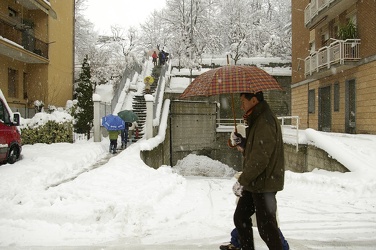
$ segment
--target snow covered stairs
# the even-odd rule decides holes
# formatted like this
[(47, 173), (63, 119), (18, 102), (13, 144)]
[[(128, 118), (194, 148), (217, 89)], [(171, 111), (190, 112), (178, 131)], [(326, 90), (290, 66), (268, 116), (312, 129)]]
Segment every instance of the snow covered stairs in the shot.
[[(138, 115), (139, 120), (137, 121), (139, 132), (139, 134), (138, 139), (134, 138), (133, 138), (132, 142), (136, 142), (139, 139), (143, 137), (144, 133), (144, 129), (146, 118), (146, 104), (145, 100), (144, 95), (135, 95), (133, 99), (132, 106), (133, 112)], [(157, 82), (154, 82), (154, 84), (152, 84), (150, 90), (151, 94), (153, 94), (156, 90), (157, 86)]]
[(142, 138), (144, 133), (144, 129), (146, 117), (146, 103), (143, 95), (135, 95), (133, 101), (132, 105), (133, 111), (137, 115), (139, 119), (137, 122), (138, 126), (139, 134), (138, 138), (133, 138), (132, 142), (136, 142), (138, 139)]

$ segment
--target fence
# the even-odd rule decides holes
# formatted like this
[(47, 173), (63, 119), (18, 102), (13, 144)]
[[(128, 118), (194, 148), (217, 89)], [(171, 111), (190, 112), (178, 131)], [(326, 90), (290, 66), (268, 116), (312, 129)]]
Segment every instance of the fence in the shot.
[(328, 68), (335, 64), (344, 64), (347, 62), (351, 62), (360, 60), (360, 39), (349, 39), (345, 40), (336, 40), (329, 45), (321, 48), (317, 51), (314, 52), (309, 56), (305, 58), (305, 76), (311, 75), (315, 72), (317, 72), (321, 69)]
[[(299, 149), (299, 125), (300, 121), (299, 116), (279, 116), (281, 117), (276, 117), (280, 120), (282, 128), (286, 128), (293, 129), (293, 133), (287, 133), (289, 134), (284, 133), (284, 137), (287, 136), (291, 137), (295, 142), (296, 146), (296, 151), (300, 150)], [(234, 119), (217, 119), (217, 128), (221, 127), (221, 129), (216, 131), (226, 132), (233, 131), (234, 127)], [(236, 119), (236, 124), (240, 124), (244, 125), (244, 120), (242, 119)]]

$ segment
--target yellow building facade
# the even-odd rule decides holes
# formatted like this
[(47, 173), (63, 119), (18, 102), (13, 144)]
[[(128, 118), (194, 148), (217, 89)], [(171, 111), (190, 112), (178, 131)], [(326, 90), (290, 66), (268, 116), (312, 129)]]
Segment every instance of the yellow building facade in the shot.
[(45, 106), (52, 105), (59, 107), (64, 107), (67, 100), (71, 100), (73, 95), (74, 69), (74, 0), (0, 0), (0, 87), (13, 111), (19, 111), (24, 118), (31, 117), (34, 113), (34, 101), (42, 101)]
[(375, 41), (376, 29), (376, 1), (348, 0), (292, 0), (292, 83), (291, 87), (292, 105), (292, 115), (298, 115), (301, 121), (300, 128), (311, 128), (322, 131), (335, 132), (376, 134), (376, 45)]

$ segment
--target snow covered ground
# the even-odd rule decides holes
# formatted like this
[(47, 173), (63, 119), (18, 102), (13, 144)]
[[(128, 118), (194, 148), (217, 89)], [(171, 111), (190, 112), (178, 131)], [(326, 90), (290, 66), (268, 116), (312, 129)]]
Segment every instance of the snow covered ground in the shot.
[[(217, 249), (220, 244), (229, 240), (229, 233), (233, 227), (232, 216), (235, 206), (235, 198), (231, 189), (234, 182), (233, 173), (226, 165), (203, 156), (190, 155), (173, 167), (163, 166), (156, 170), (145, 165), (140, 158), (140, 150), (152, 141), (141, 140), (113, 157), (107, 152), (109, 141), (105, 137), (102, 142), (79, 141), (73, 144), (64, 143), (48, 145), (42, 144), (24, 146), (21, 160), (12, 165), (0, 165), (0, 249), (53, 249)], [(301, 131), (303, 140), (306, 133), (316, 133), (316, 137), (324, 136), (327, 145), (334, 145), (344, 158), (354, 151), (350, 158), (357, 169), (350, 173), (339, 173), (316, 170), (310, 173), (299, 174), (287, 171), (284, 191), (278, 193), (279, 216), (280, 226), (292, 249), (373, 249), (376, 244), (376, 215), (375, 172), (376, 136), (370, 135), (353, 136), (342, 134), (331, 134), (314, 131)], [(259, 237), (255, 228), (256, 249), (267, 249)], [(199, 172), (208, 177), (193, 176)]]
[[(220, 244), (229, 241), (233, 227), (232, 217), (235, 207), (235, 197), (232, 193), (233, 177), (233, 170), (221, 163), (202, 156), (190, 155), (173, 166), (162, 166), (157, 170), (146, 166), (140, 157), (140, 151), (153, 148), (164, 139), (163, 125), (157, 136), (148, 140), (143, 139), (114, 156), (107, 152), (109, 143), (108, 138), (103, 138), (102, 142), (80, 141), (70, 143), (24, 145), (21, 160), (12, 165), (0, 165), (0, 249), (127, 249), (131, 250), (186, 249), (217, 249)], [(312, 144), (324, 149), (333, 157), (350, 169), (349, 173), (328, 172), (321, 170), (301, 174), (287, 171), (284, 190), (277, 194), (280, 226), (292, 249), (374, 249), (376, 245), (376, 135), (356, 135), (325, 133), (308, 129), (299, 131), (299, 142)], [(256, 249), (267, 249), (255, 228), (254, 234)], [(293, 130), (284, 129), (284, 140), (288, 143), (294, 143)], [(53, 119), (59, 119), (59, 115), (55, 114)]]

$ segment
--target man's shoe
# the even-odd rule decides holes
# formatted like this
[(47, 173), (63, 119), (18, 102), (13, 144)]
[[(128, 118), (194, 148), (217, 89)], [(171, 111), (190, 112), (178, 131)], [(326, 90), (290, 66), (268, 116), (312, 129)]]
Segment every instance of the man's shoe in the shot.
[(232, 244), (231, 243), (226, 245), (222, 245), (218, 248), (220, 248), (220, 250), (241, 250), (241, 249), (236, 247)]

